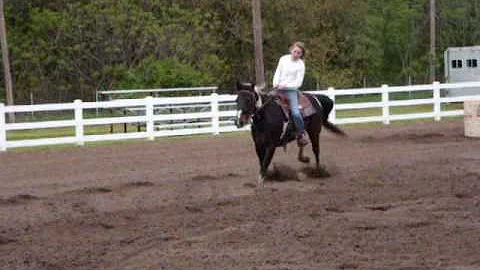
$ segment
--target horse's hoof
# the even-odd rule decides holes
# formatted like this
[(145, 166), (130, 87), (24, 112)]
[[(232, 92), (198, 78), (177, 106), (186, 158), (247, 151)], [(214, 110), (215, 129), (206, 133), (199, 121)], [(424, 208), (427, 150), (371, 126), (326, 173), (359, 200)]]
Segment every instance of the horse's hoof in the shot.
[(323, 167), (322, 166), (319, 170), (320, 174), (320, 177), (329, 177), (332, 175)]
[(258, 180), (257, 181), (257, 188), (263, 188), (264, 186), (264, 176), (259, 176)]
[(313, 170), (312, 175), (313, 176), (317, 178), (326, 178), (331, 176), (331, 175), (326, 169), (324, 166), (318, 166)]
[(298, 157), (298, 160), (303, 163), (309, 163), (310, 162), (310, 158), (308, 157)]
[(303, 181), (307, 180), (307, 176), (306, 174), (302, 172), (298, 172), (297, 175), (297, 181)]

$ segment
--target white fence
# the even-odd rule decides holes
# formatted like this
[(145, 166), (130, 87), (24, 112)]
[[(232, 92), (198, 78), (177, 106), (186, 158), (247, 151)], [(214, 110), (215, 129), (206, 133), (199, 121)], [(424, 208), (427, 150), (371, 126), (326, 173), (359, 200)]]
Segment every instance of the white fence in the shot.
[[(229, 132), (248, 129), (249, 128), (237, 129), (232, 120), (237, 115), (234, 103), (236, 95), (221, 95), (214, 93), (208, 96), (165, 98), (157, 98), (131, 99), (97, 102), (83, 102), (77, 99), (72, 103), (63, 103), (51, 104), (6, 106), (0, 103), (0, 150), (5, 152), (8, 148), (63, 144), (72, 144), (83, 145), (88, 142), (111, 140), (138, 139), (145, 138), (152, 141), (156, 137), (198, 134)], [(334, 100), (339, 96), (351, 96), (362, 97), (369, 94), (381, 95), (381, 101), (336, 104), (330, 116), (331, 121), (338, 124), (377, 122), (388, 124), (392, 121), (425, 118), (432, 118), (438, 121), (443, 117), (464, 115), (463, 109), (449, 110), (442, 110), (442, 103), (462, 102), (465, 100), (480, 99), (480, 95), (472, 96), (442, 97), (441, 90), (480, 87), (480, 82), (449, 84), (441, 84), (437, 82), (427, 85), (421, 85), (390, 87), (386, 85), (376, 88), (348, 89), (336, 89), (330, 88), (325, 91), (307, 91), (310, 93), (325, 94)], [(6, 113), (32, 113), (41, 111), (73, 111), (73, 119), (67, 120), (26, 122), (20, 123), (6, 123)], [(6, 133), (21, 130), (31, 130), (70, 127), (74, 129), (74, 136), (48, 138), (9, 140)], [(141, 124), (145, 126), (145, 131), (141, 131), (125, 133), (111, 133), (91, 135), (84, 134), (87, 126), (121, 124)], [(144, 111), (143, 115), (88, 118), (84, 118), (85, 110), (111, 109), (138, 110)], [(381, 108), (381, 115), (362, 117), (354, 117), (336, 118), (337, 112), (343, 110), (370, 109), (368, 108)], [(418, 105), (432, 105), (432, 112), (402, 114), (391, 114), (390, 109), (396, 106), (415, 106)], [(403, 100), (391, 100), (390, 94), (400, 92), (416, 92), (419, 91), (431, 91), (431, 97), (427, 98)], [(203, 107), (202, 111), (198, 112), (180, 113), (170, 110), (175, 113), (168, 113), (168, 108), (180, 108), (182, 107)], [(208, 106), (209, 110), (205, 111)]]
[[(460, 116), (464, 114), (463, 109), (451, 110), (446, 110), (442, 111), (441, 104), (460, 102), (467, 100), (476, 100), (480, 99), (480, 89), (477, 95), (449, 97), (441, 96), (442, 90), (446, 93), (448, 90), (455, 89), (459, 90), (464, 89), (480, 88), (480, 81), (477, 82), (453, 83), (447, 83), (443, 84), (438, 82), (432, 84), (405, 86), (396, 86), (392, 87), (387, 85), (375, 88), (345, 89), (336, 89), (330, 88), (326, 91), (306, 91), (310, 93), (318, 93), (325, 94), (334, 100), (339, 96), (346, 96), (353, 95), (360, 96), (370, 94), (381, 94), (381, 101), (377, 102), (350, 103), (346, 104), (335, 104), (329, 119), (336, 124), (348, 124), (357, 123), (380, 122), (387, 124), (395, 120), (405, 120), (427, 118), (432, 118), (438, 121), (443, 117)], [(336, 118), (336, 112), (341, 110), (364, 109), (370, 108), (382, 108), (382, 114), (378, 116), (360, 117)], [(433, 107), (431, 112), (402, 114), (391, 114), (391, 108), (395, 107), (408, 106), (429, 105), (430, 103)], [(403, 100), (391, 100), (390, 94), (404, 92), (414, 93), (421, 91), (431, 91), (431, 97), (427, 98)]]

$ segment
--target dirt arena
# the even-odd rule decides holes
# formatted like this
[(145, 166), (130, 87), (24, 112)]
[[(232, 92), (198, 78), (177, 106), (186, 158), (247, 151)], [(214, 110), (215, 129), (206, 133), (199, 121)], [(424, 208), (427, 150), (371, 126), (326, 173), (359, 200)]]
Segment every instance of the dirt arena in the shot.
[(260, 192), (255, 189), (258, 167), (249, 133), (239, 133), (205, 137), (157, 139), (153, 142), (135, 142), (84, 147), (63, 147), (46, 150), (15, 150), (0, 154), (0, 269), (107, 269), (112, 270), (135, 269), (313, 269), (334, 269), (397, 270), (430, 269), (467, 270), (480, 269), (480, 140), (463, 137), (463, 120), (385, 126), (346, 128), (349, 138), (344, 140), (326, 132), (321, 134), (322, 163), (332, 176), (325, 178), (309, 178), (296, 182), (294, 170), (304, 171), (304, 166), (296, 162), (296, 146), (292, 145), (286, 152), (279, 148), (274, 158), (271, 178)]

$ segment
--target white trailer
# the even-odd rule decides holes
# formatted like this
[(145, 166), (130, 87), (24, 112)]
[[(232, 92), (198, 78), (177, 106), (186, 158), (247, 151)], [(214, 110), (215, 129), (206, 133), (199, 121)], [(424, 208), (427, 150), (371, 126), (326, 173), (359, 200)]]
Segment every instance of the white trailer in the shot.
[[(444, 51), (444, 56), (445, 78), (446, 82), (451, 83), (463, 82), (480, 81), (480, 46), (473, 46), (469, 47), (451, 47)], [(459, 96), (480, 94), (480, 88), (469, 88), (467, 89), (459, 88), (457, 89), (450, 89), (446, 92), (448, 96)]]

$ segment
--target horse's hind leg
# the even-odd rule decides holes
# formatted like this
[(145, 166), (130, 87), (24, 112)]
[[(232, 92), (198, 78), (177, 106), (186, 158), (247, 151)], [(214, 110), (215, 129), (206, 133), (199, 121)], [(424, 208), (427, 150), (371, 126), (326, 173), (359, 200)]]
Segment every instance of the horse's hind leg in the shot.
[(320, 161), (319, 156), (320, 152), (319, 141), (319, 132), (313, 131), (309, 131), (309, 138), (310, 136), (312, 150), (314, 154), (316, 163), (316, 169), (319, 169), (320, 167)]
[(310, 124), (306, 130), (309, 136), (311, 143), (312, 150), (315, 158), (316, 164), (316, 169), (320, 169), (320, 162), (319, 155), (320, 153), (319, 138), (321, 130), (321, 116), (319, 117), (313, 118), (312, 122), (310, 122)]
[(308, 156), (304, 156), (304, 146), (299, 146), (299, 150), (297, 158), (298, 160), (299, 161), (303, 163), (309, 163), (310, 161), (310, 160)]
[(311, 139), (312, 146), (312, 150), (314, 154), (316, 162), (316, 166), (314, 171), (312, 175), (319, 178), (328, 177), (330, 176), (329, 172), (324, 169), (320, 164), (320, 156), (319, 158), (320, 152), (320, 147), (319, 138), (320, 132), (311, 131), (310, 130), (309, 135)]
[[(310, 139), (312, 145), (312, 149), (315, 157), (317, 168), (319, 165), (319, 134), (321, 130), (321, 123), (319, 118), (312, 118), (308, 123), (306, 127), (306, 130)], [(299, 147), (298, 160), (303, 163), (309, 163), (310, 159), (306, 156), (304, 156), (304, 147)]]

